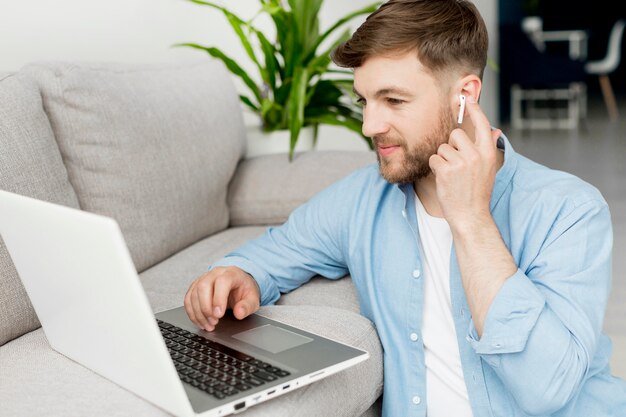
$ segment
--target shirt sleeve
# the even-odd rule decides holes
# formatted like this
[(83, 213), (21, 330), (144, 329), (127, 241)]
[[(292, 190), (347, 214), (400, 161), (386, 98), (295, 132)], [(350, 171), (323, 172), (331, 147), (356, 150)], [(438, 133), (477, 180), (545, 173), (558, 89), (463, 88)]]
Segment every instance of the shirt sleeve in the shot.
[(270, 227), (262, 236), (247, 243), (212, 265), (210, 269), (220, 266), (236, 266), (253, 276), (259, 285), (262, 305), (271, 304), (277, 301), (281, 293), (285, 293), (297, 288), (317, 275), (332, 279), (341, 278), (349, 273), (342, 249), (347, 233), (348, 222), (343, 221), (350, 205), (346, 203), (345, 180), (331, 186), (297, 209), (290, 215), (286, 223), (278, 227)]
[(591, 201), (577, 207), (565, 217), (555, 223), (541, 250), (529, 267), (518, 271), (506, 281), (492, 303), (485, 319), (482, 337), (479, 339), (472, 321), (467, 338), (477, 353), (491, 366), (511, 392), (520, 406), (531, 414), (551, 414), (562, 407), (579, 392), (591, 366), (600, 334), (611, 282), (612, 229), (609, 210), (605, 202)]

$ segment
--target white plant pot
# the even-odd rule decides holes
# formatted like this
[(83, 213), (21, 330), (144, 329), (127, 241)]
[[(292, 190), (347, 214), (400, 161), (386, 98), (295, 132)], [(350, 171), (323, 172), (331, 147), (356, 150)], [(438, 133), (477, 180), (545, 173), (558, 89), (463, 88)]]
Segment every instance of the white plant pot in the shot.
[[(290, 141), (290, 132), (287, 130), (281, 130), (267, 133), (262, 131), (259, 126), (248, 126), (246, 130), (247, 138), (247, 151), (246, 156), (251, 157), (263, 155), (282, 153), (289, 153)], [(314, 147), (313, 141), (314, 133), (313, 127), (305, 127), (301, 129), (295, 149), (295, 152), (311, 151)]]

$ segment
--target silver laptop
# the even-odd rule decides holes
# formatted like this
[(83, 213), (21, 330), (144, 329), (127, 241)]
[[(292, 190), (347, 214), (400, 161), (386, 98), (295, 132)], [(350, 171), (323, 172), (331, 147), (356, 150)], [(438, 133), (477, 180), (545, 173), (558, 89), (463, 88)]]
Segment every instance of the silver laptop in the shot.
[(0, 190), (0, 231), (52, 348), (66, 356), (176, 416), (225, 416), (281, 395), (366, 360), (370, 356), (366, 352), (255, 314), (241, 321), (228, 314), (211, 333), (200, 330), (189, 320), (183, 306), (153, 315), (118, 225), (113, 219), (37, 200)]

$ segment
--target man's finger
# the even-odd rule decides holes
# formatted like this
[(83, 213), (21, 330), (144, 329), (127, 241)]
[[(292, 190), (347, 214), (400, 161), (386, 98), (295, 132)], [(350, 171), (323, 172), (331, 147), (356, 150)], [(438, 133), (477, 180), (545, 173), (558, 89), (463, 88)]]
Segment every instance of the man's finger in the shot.
[(461, 151), (467, 150), (473, 146), (472, 142), (467, 135), (462, 129), (458, 128), (453, 130), (450, 134), (448, 143), (453, 147)]
[(468, 97), (466, 107), (470, 116), (470, 118), (475, 129), (475, 138), (477, 146), (482, 147), (495, 148), (494, 142), (491, 139), (491, 126), (489, 121), (486, 116), (482, 111), (479, 105), (473, 97)]
[(237, 319), (242, 319), (246, 317), (254, 312), (258, 309), (258, 304), (252, 297), (248, 297), (241, 300), (236, 303), (233, 308), (233, 313)]
[(433, 154), (429, 159), (429, 165), (431, 169), (431, 170), (435, 176), (437, 175), (437, 171), (440, 166), (445, 163), (444, 159), (440, 156), (436, 154)]
[(207, 284), (206, 282), (199, 282), (196, 286), (194, 293), (191, 295), (195, 315), (201, 327), (207, 329), (210, 324), (207, 319), (211, 315), (207, 313), (211, 311), (212, 295), (211, 284)]
[(213, 315), (217, 318), (221, 318), (224, 314), (227, 307), (228, 299), (232, 289), (233, 285), (233, 281), (222, 275), (215, 280), (213, 299)]
[(457, 150), (452, 146), (448, 144), (442, 144), (438, 149), (437, 155), (438, 155), (444, 159), (449, 162), (455, 162), (461, 159), (461, 156), (459, 155), (459, 151)]
[(190, 320), (195, 324), (199, 326), (199, 323), (196, 318), (192, 303), (191, 295), (194, 290), (196, 282), (195, 280), (190, 286), (184, 298), (184, 306)]

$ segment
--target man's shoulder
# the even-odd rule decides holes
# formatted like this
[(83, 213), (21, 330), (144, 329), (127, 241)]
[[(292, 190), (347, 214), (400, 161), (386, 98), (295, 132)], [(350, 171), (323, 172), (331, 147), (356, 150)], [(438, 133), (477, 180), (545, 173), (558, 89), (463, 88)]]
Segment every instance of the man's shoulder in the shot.
[(371, 191), (379, 187), (384, 187), (390, 185), (380, 174), (377, 162), (358, 169), (330, 186), (329, 189), (333, 189), (337, 192), (346, 193), (346, 196), (352, 194), (358, 195), (366, 191)]
[(335, 213), (341, 212), (352, 213), (354, 209), (361, 210), (366, 206), (377, 203), (383, 196), (387, 194), (388, 189), (393, 186), (380, 175), (378, 164), (374, 163), (360, 168), (343, 178), (335, 182), (312, 198), (309, 203), (324, 209), (331, 209)]
[(563, 171), (550, 168), (517, 154), (517, 168), (512, 179), (514, 194), (530, 203), (542, 205), (557, 206), (563, 209), (572, 209), (586, 204), (603, 206), (607, 204), (600, 191), (594, 186), (573, 174)]

